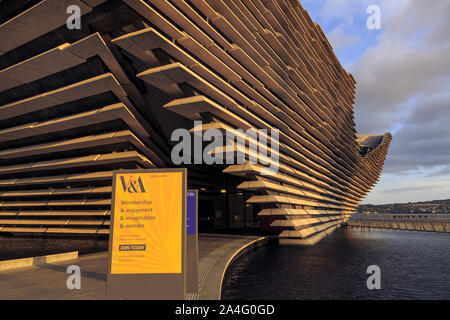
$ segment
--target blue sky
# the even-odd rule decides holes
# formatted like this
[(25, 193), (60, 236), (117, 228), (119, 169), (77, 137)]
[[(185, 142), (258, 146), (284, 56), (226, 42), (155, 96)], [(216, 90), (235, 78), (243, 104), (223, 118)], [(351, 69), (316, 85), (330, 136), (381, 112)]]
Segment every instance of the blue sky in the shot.
[[(377, 35), (382, 31), (378, 30), (369, 30), (366, 26), (366, 21), (369, 16), (366, 12), (368, 5), (363, 1), (353, 2), (352, 6), (346, 7), (341, 5), (341, 1), (311, 0), (301, 1), (301, 3), (308, 12), (315, 22), (319, 23), (325, 33), (329, 38), (335, 42), (333, 45), (335, 52), (343, 66), (347, 68), (352, 63), (362, 56), (366, 49), (377, 44)], [(375, 0), (370, 2), (376, 3)]]
[[(423, 201), (450, 198), (450, 18), (450, 1), (428, 0), (300, 0), (301, 4), (309, 13), (313, 20), (321, 25), (342, 65), (353, 74), (357, 82), (356, 92), (355, 117), (358, 133), (363, 134), (381, 134), (388, 131), (393, 134), (393, 140), (380, 181), (363, 202), (374, 204)], [(381, 30), (369, 30), (366, 25), (369, 15), (366, 11), (370, 5), (378, 5), (381, 10)]]

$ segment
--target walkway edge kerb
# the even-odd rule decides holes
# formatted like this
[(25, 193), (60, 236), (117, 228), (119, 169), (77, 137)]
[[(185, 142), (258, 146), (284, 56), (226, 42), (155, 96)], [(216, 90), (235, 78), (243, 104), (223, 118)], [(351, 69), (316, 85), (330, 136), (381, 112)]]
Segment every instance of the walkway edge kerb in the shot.
[(74, 252), (69, 252), (57, 254), (54, 254), (43, 256), (32, 257), (19, 259), (0, 261), (0, 272), (11, 271), (24, 268), (35, 266), (39, 266), (51, 263), (61, 262), (65, 261), (74, 260), (78, 258), (78, 251), (72, 251)]
[(226, 264), (222, 273), (219, 291), (218, 296), (218, 300), (221, 300), (222, 288), (224, 278), (227, 271), (230, 266), (238, 259), (243, 255), (255, 249), (264, 245), (266, 245), (270, 242), (274, 241), (278, 241), (280, 239), (276, 236), (265, 236), (257, 239), (243, 246), (236, 251), (231, 257)]

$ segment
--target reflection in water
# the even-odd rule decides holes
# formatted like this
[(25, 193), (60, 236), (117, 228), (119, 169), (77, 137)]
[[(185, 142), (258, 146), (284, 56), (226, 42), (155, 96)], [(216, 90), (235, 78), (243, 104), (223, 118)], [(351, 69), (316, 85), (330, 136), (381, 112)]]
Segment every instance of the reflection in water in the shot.
[[(222, 299), (450, 299), (450, 234), (406, 231), (364, 230), (349, 228), (341, 228), (312, 247), (287, 246), (271, 247), (262, 247), (240, 258), (227, 272), (223, 285)], [(378, 265), (381, 269), (381, 290), (367, 290), (366, 280), (370, 276), (366, 271), (368, 265)]]

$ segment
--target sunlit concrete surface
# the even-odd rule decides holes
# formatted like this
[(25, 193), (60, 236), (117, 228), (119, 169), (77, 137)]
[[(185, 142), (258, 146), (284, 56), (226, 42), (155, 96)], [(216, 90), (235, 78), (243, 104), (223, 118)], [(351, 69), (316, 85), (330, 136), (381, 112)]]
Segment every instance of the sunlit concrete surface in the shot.
[[(42, 264), (38, 266), (17, 269), (12, 271), (0, 272), (0, 299), (26, 300), (31, 299), (47, 300), (76, 299), (90, 300), (105, 299), (105, 293), (107, 266), (107, 252), (82, 256), (78, 259), (62, 262)], [(202, 299), (220, 299), (223, 276), (230, 263), (241, 254), (257, 246), (266, 244), (273, 239), (264, 237), (252, 236), (220, 235), (200, 235), (199, 240), (199, 282), (200, 294), (190, 294), (186, 297), (193, 300)], [(78, 265), (81, 270), (81, 289), (68, 290), (66, 283), (70, 274), (66, 273), (67, 267), (71, 265)]]

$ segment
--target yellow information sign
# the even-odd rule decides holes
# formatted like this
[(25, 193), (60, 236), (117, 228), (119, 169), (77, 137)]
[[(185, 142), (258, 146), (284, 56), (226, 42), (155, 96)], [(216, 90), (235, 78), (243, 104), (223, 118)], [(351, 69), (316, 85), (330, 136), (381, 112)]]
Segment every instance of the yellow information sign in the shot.
[(184, 181), (182, 172), (141, 172), (134, 173), (115, 173), (113, 219), (112, 224), (113, 238), (111, 244), (111, 274), (182, 274), (183, 244), (183, 231)]

